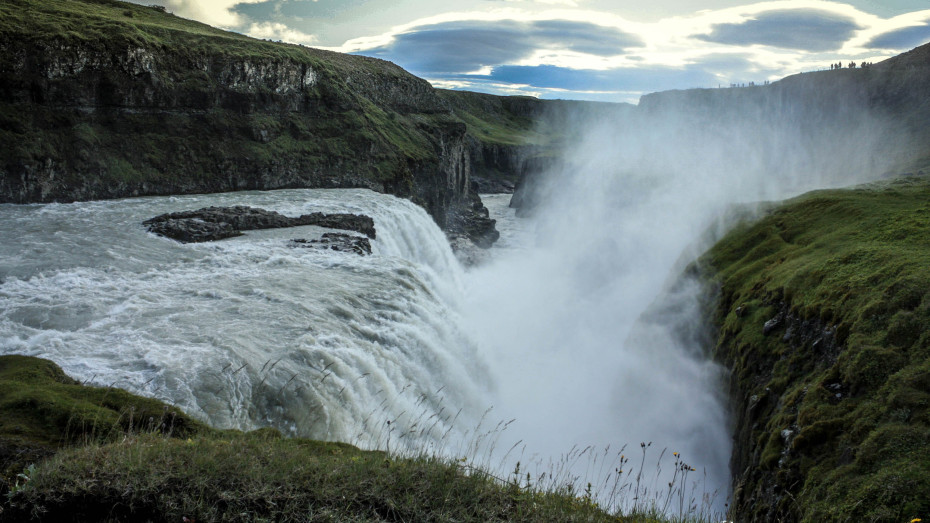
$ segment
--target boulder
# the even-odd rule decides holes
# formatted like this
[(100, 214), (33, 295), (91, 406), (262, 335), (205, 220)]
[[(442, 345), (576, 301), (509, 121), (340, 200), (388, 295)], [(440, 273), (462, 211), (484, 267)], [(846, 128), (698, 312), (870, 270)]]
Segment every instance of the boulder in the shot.
[(213, 241), (242, 235), (242, 232), (225, 222), (211, 222), (196, 218), (183, 218), (179, 219), (169, 218), (147, 224), (148, 230), (153, 233), (176, 240), (183, 243), (192, 243)]
[(290, 245), (292, 247), (315, 248), (338, 251), (339, 252), (353, 252), (361, 256), (370, 255), (372, 251), (369, 239), (365, 237), (341, 233), (324, 233), (320, 239), (292, 239)]
[(344, 213), (327, 214), (318, 212), (302, 215), (298, 217), (287, 217), (277, 212), (245, 206), (233, 206), (231, 207), (207, 207), (192, 211), (184, 211), (159, 215), (143, 222), (150, 232), (186, 243), (212, 241), (241, 235), (243, 230), (252, 230), (291, 227), (309, 225), (359, 232), (374, 240), (376, 234), (373, 219), (369, 216)]

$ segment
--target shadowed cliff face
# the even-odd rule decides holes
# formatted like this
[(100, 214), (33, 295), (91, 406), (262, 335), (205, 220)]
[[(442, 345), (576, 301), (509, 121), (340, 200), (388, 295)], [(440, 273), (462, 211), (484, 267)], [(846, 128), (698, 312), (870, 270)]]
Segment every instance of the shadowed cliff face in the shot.
[[(406, 197), (423, 206), (442, 228), (463, 228), (450, 220), (469, 221), (474, 204), (469, 182), (471, 164), (465, 124), (453, 115), (449, 106), (428, 83), (385, 61), (261, 41), (227, 33), (146, 7), (112, 1), (39, 3), (21, 0), (3, 8), (7, 22), (0, 27), (0, 135), (7, 146), (0, 153), (0, 202), (16, 203), (83, 200), (143, 195), (305, 187), (362, 187)], [(493, 222), (483, 223), (474, 240), (493, 234)]]

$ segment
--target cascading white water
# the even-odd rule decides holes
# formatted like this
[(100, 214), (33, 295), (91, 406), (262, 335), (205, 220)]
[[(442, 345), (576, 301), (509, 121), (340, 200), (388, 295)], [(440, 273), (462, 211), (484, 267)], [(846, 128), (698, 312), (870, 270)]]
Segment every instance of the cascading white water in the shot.
[[(291, 190), (44, 205), (0, 205), (0, 354), (18, 353), (50, 358), (76, 378), (161, 398), (219, 426), (247, 429), (271, 425), (289, 434), (384, 447), (458, 452), (456, 440), (471, 448), (488, 406), (496, 408), (489, 421), (516, 419), (502, 435), (490, 466), (514, 444), (521, 448), (508, 458), (548, 463), (589, 444), (604, 449), (653, 442), (654, 448), (678, 452), (703, 472), (706, 491), (720, 491), (712, 509), (721, 509), (729, 482), (727, 467), (730, 439), (719, 367), (709, 362), (701, 342), (700, 288), (691, 282), (668, 286), (716, 234), (706, 234), (731, 204), (786, 197), (804, 190), (865, 180), (878, 170), (868, 140), (880, 131), (866, 121), (842, 134), (847, 139), (839, 163), (810, 151), (833, 150), (831, 140), (806, 145), (793, 136), (791, 124), (777, 130), (733, 125), (717, 136), (673, 122), (629, 122), (599, 128), (588, 125), (562, 172), (550, 173), (549, 195), (532, 220), (514, 220), (503, 196), (489, 199), (501, 219), (502, 238), (490, 264), (463, 273), (435, 223), (412, 202), (361, 190)], [(364, 213), (373, 216), (378, 233), (371, 257), (290, 247), (287, 239), (319, 235), (323, 230), (311, 227), (248, 232), (246, 236), (205, 244), (181, 244), (146, 233), (140, 222), (157, 214), (211, 205), (251, 205), (293, 216), (315, 211)], [(564, 477), (599, 482), (604, 479), (577, 460)], [(667, 468), (648, 481), (661, 488), (671, 471)], [(804, 153), (784, 158), (778, 153), (795, 149)]]
[[(135, 199), (67, 204), (0, 206), (0, 352), (41, 356), (59, 363), (71, 376), (99, 385), (113, 385), (168, 401), (219, 426), (247, 429), (271, 425), (293, 435), (350, 441), (365, 445), (384, 445), (392, 420), (395, 449), (406, 439), (432, 441), (449, 430), (457, 412), (463, 424), (486, 406), (484, 371), (471, 338), (457, 321), (462, 273), (443, 235), (423, 210), (411, 202), (363, 190), (289, 190), (281, 191)], [(374, 218), (377, 231), (372, 257), (288, 246), (290, 238), (315, 237), (326, 229), (307, 227), (249, 232), (246, 236), (205, 244), (182, 244), (147, 233), (140, 222), (163, 212), (243, 204), (295, 215), (316, 211), (366, 213)]]

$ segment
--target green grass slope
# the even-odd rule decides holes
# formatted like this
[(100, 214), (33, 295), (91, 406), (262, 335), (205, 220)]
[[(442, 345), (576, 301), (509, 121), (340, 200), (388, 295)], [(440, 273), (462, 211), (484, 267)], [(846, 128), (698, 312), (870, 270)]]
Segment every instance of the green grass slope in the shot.
[(93, 442), (97, 443), (113, 441), (128, 433), (144, 431), (182, 438), (209, 431), (207, 427), (178, 410), (155, 400), (135, 396), (116, 388), (86, 387), (66, 375), (59, 367), (48, 361), (24, 356), (8, 355), (0, 357), (0, 473), (5, 481), (0, 482), (0, 495), (7, 490), (9, 481), (27, 465), (54, 453), (59, 449)]
[(461, 460), (424, 456), (401, 458), (378, 451), (364, 451), (348, 444), (284, 438), (272, 428), (247, 433), (211, 429), (169, 406), (116, 389), (84, 386), (67, 376), (53, 362), (24, 356), (0, 356), (0, 458), (3, 466), (0, 484), (0, 522), (185, 521), (209, 522), (252, 521), (302, 522), (317, 521), (566, 521), (661, 522), (654, 513), (627, 517), (608, 513), (569, 484), (553, 490), (540, 490), (519, 477), (500, 479)]
[(721, 293), (715, 317), (719, 329), (716, 356), (732, 370), (733, 400), (737, 417), (735, 510), (751, 520), (852, 521), (907, 521), (930, 514), (930, 269), (930, 178), (913, 177), (843, 190), (816, 191), (783, 203), (755, 222), (743, 224), (724, 237), (699, 262)]

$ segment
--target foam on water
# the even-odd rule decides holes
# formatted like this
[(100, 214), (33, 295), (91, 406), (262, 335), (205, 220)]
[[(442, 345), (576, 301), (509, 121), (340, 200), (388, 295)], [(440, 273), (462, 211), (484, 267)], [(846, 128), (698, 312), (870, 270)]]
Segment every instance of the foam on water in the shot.
[[(74, 377), (100, 385), (113, 385), (168, 401), (219, 426), (246, 429), (270, 425), (295, 435), (351, 441), (366, 445), (382, 445), (387, 421), (395, 421), (396, 436), (405, 431), (429, 439), (447, 431), (458, 408), (462, 420), (481, 412), (485, 404), (483, 370), (474, 355), (475, 345), (456, 321), (462, 274), (444, 236), (421, 208), (407, 201), (363, 190), (290, 190), (282, 191), (135, 199), (116, 201), (0, 207), (0, 351), (52, 358)], [(310, 227), (247, 232), (246, 236), (205, 244), (182, 244), (147, 233), (140, 222), (159, 213), (199, 208), (210, 205), (250, 205), (293, 215), (311, 212), (361, 212), (374, 217), (377, 234), (371, 257), (287, 246), (290, 238), (319, 236), (323, 229)]]

